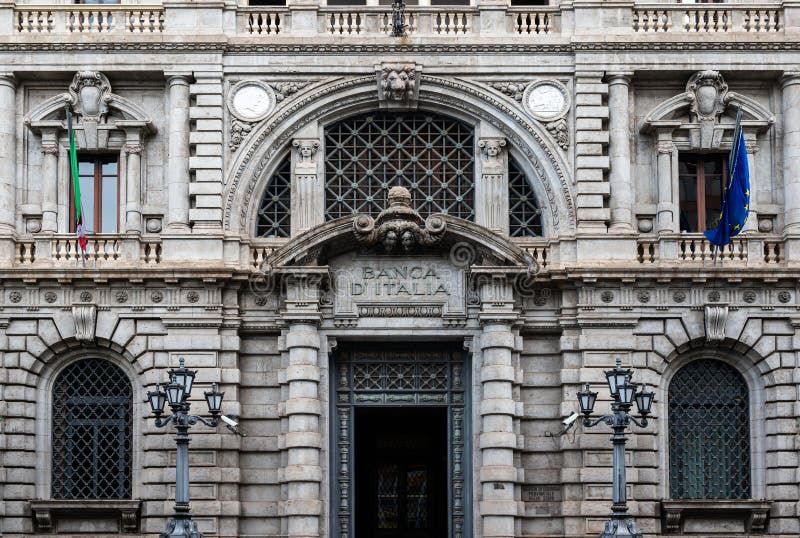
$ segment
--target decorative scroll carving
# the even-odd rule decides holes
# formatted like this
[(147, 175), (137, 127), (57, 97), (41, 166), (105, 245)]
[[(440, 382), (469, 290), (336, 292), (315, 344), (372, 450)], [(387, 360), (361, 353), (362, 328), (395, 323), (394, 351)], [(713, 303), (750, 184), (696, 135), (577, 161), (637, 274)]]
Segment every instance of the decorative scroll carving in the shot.
[(94, 342), (95, 336), (96, 317), (97, 307), (94, 305), (73, 305), (72, 312), (75, 325), (75, 339), (82, 343), (90, 343)]
[(686, 85), (686, 91), (689, 95), (690, 105), (690, 114), (699, 122), (707, 121), (716, 122), (724, 110), (729, 100), (728, 87), (720, 73), (712, 70), (703, 70), (692, 75)]
[(524, 92), (529, 82), (518, 82), (495, 82), (489, 83), (489, 86), (512, 98), (521, 104), (523, 98)]
[(379, 101), (382, 108), (416, 108), (418, 101), (418, 73), (422, 67), (415, 64), (394, 64), (385, 63), (376, 67), (377, 72), (378, 90)]
[(74, 76), (68, 90), (71, 98), (71, 103), (77, 113), (81, 115), (84, 122), (88, 121), (103, 122), (108, 112), (108, 103), (111, 92), (111, 86), (109, 80), (104, 74), (94, 71), (79, 71)]
[(728, 314), (728, 306), (714, 305), (705, 307), (705, 318), (706, 340), (708, 342), (722, 341), (725, 337), (725, 327)]
[(561, 118), (545, 125), (546, 128), (556, 141), (560, 148), (566, 151), (569, 147), (569, 131), (567, 122), (565, 118)]
[(302, 89), (311, 84), (311, 81), (303, 81), (299, 82), (291, 81), (283, 81), (281, 82), (276, 82), (268, 83), (271, 88), (275, 91), (275, 97), (277, 102), (280, 102), (301, 90)]
[(390, 253), (398, 250), (398, 245), (406, 253), (413, 251), (417, 246), (431, 246), (437, 244), (442, 238), (446, 229), (446, 221), (435, 214), (423, 219), (416, 211), (411, 208), (411, 194), (405, 187), (391, 187), (388, 196), (390, 207), (381, 212), (375, 220), (368, 215), (358, 215), (353, 222), (354, 233), (358, 242), (365, 246), (372, 246), (380, 243), (386, 252)]
[(253, 128), (254, 122), (248, 122), (233, 118), (231, 122), (229, 144), (230, 151), (236, 151), (243, 141)]

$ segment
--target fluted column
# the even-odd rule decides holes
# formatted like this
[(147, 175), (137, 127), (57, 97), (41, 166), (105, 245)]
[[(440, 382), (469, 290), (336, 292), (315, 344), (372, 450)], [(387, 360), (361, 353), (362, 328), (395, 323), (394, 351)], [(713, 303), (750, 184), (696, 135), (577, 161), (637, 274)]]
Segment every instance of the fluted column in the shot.
[(629, 74), (611, 74), (608, 80), (609, 95), (608, 99), (609, 109), (609, 147), (610, 169), (609, 173), (610, 193), (610, 231), (632, 232), (632, 194), (633, 188), (631, 178), (630, 132), (630, 121), (629, 89), (631, 81)]
[(0, 233), (7, 233), (15, 231), (16, 185), (16, 164), (15, 160), (16, 152), (16, 78), (10, 74), (0, 74)]
[(189, 76), (172, 76), (168, 78), (169, 96), (169, 130), (168, 153), (168, 231), (173, 232), (187, 232), (189, 228), (189, 184), (190, 180), (189, 165), (189, 136), (190, 128), (189, 117), (190, 95), (189, 88), (190, 80)]
[(321, 224), (324, 220), (324, 186), (320, 180), (318, 152), (321, 145), (319, 139), (294, 139), (292, 145), (291, 200), (291, 232), (293, 236), (306, 231), (316, 225)]
[(785, 73), (782, 83), (783, 146), (784, 210), (784, 230), (788, 233), (800, 233), (800, 72)]
[(499, 234), (508, 235), (509, 231), (508, 169), (507, 162), (506, 140), (504, 138), (493, 137), (489, 138), (482, 138), (477, 142), (480, 154), (480, 174), (475, 186), (475, 213), (476, 223), (480, 224)]
[(56, 129), (43, 129), (41, 138), (42, 166), (41, 180), (42, 190), (42, 221), (41, 232), (55, 233), (58, 231), (57, 223), (58, 205), (58, 165), (59, 149)]
[(318, 362), (318, 354), (320, 347), (318, 300), (319, 288), (319, 278), (313, 275), (292, 275), (287, 282), (286, 315), (289, 327), (285, 341), (288, 354), (288, 365), (286, 369), (286, 381), (288, 385), (288, 398), (285, 405), (288, 424), (285, 440), (288, 457), (283, 479), (287, 484), (287, 496), (283, 513), (287, 519), (287, 536), (295, 538), (315, 538), (320, 535), (321, 493), (321, 483), (322, 479), (320, 418), (322, 405), (319, 395), (320, 369)]
[(480, 378), (482, 393), (479, 408), (481, 419), (479, 439), (479, 448), (481, 452), (481, 465), (479, 477), (482, 493), (480, 508), (483, 536), (510, 538), (515, 537), (515, 520), (519, 513), (515, 487), (519, 478), (514, 462), (517, 440), (513, 422), (516, 408), (513, 396), (513, 385), (515, 378), (513, 363), (513, 353), (515, 340), (512, 325), (516, 317), (513, 311), (513, 295), (511, 287), (504, 276), (494, 276), (485, 280), (480, 289), (482, 308), (479, 317), (483, 328), (480, 338), (481, 359)]
[(142, 233), (141, 198), (141, 157), (142, 147), (139, 140), (132, 140), (125, 144), (125, 151), (127, 155), (126, 184), (126, 209), (125, 232), (130, 233)]
[(663, 138), (660, 134), (657, 149), (657, 176), (658, 194), (656, 228), (656, 232), (670, 232), (677, 231), (678, 220), (677, 207), (673, 196), (674, 192), (673, 183), (672, 164), (673, 152), (675, 148), (674, 144), (671, 139), (671, 133), (668, 138)]

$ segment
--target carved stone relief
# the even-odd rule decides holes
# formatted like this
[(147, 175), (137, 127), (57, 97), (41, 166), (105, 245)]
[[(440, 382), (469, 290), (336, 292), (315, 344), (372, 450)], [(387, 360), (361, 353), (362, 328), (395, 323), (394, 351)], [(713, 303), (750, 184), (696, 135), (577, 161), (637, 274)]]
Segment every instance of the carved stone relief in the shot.
[(383, 63), (376, 66), (378, 89), (378, 97), (381, 108), (413, 109), (417, 107), (419, 95), (418, 76), (422, 69), (421, 65), (410, 63)]
[(75, 325), (75, 339), (82, 343), (94, 343), (95, 335), (96, 317), (97, 309), (96, 305), (72, 305), (72, 312)]

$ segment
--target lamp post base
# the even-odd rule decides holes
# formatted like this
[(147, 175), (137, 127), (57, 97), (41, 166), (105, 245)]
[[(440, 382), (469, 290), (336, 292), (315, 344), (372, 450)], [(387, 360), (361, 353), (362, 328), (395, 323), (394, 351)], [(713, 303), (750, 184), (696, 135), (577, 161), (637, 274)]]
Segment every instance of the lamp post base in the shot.
[(190, 514), (175, 514), (172, 519), (168, 520), (165, 531), (159, 535), (159, 538), (203, 538), (203, 535), (198, 530), (196, 522), (193, 521)]
[(612, 516), (612, 519), (606, 522), (604, 531), (600, 534), (600, 538), (642, 538), (642, 534), (638, 530), (633, 520), (621, 518), (619, 518)]

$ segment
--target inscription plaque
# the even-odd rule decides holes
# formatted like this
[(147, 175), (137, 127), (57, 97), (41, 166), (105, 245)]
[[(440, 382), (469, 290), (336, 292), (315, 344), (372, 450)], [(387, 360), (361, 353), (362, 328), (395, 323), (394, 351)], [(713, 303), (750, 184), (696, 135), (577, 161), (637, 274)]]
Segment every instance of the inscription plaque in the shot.
[(465, 272), (451, 263), (447, 258), (436, 256), (413, 257), (393, 256), (366, 256), (355, 254), (346, 254), (333, 259), (330, 264), (334, 287), (334, 313), (341, 316), (384, 317), (462, 317), (466, 315), (465, 287)]

